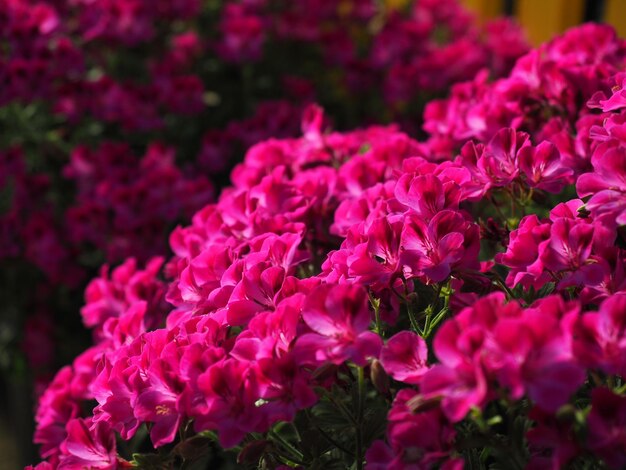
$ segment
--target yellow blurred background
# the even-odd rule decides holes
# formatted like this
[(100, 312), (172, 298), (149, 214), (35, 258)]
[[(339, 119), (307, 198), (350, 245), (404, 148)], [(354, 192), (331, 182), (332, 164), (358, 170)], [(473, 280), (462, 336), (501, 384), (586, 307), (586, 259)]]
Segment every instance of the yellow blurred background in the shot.
[(626, 37), (626, 0), (460, 0), (464, 5), (476, 13), (483, 19), (487, 19), (504, 14), (514, 15), (523, 26), (532, 45), (537, 45), (562, 32), (572, 26), (588, 21), (606, 22), (613, 25), (621, 37)]

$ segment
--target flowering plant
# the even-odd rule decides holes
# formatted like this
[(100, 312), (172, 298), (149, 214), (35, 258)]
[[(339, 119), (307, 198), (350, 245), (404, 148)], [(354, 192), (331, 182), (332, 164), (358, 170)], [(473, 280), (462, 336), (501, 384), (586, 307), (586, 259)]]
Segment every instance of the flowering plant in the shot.
[(427, 141), (413, 140), (394, 126), (376, 126), (349, 132), (331, 132), (321, 109), (311, 105), (304, 114), (301, 138), (271, 139), (255, 144), (231, 173), (231, 186), (170, 236), (172, 259), (153, 258), (143, 268), (133, 259), (90, 282), (82, 312), (84, 323), (94, 330), (94, 345), (59, 372), (40, 400), (35, 439), (45, 460), (37, 468), (171, 468), (195, 465), (200, 467), (405, 469), (516, 468), (623, 468), (626, 463), (626, 308), (623, 219), (626, 206), (626, 140), (621, 128), (626, 107), (623, 91), (626, 45), (608, 26), (586, 24), (522, 56), (508, 76), (491, 82), (481, 73), (472, 81), (453, 86), (451, 97), (426, 105)]
[[(0, 34), (3, 52), (0, 62), (0, 123), (5, 130), (0, 137), (0, 287), (5, 305), (0, 342), (0, 363), (14, 372), (34, 370), (41, 385), (50, 379), (49, 372), (72, 357), (88, 343), (75, 340), (82, 335), (76, 325), (80, 294), (101, 263), (117, 264), (132, 256), (141, 264), (156, 256), (168, 256), (167, 233), (215, 198), (216, 189), (226, 184), (229, 172), (250, 146), (265, 139), (295, 137), (299, 132), (298, 120), (306, 105), (316, 100), (332, 111), (338, 127), (353, 127), (363, 122), (401, 120), (406, 128), (418, 129), (423, 105), (430, 96), (442, 96), (451, 83), (471, 78), (477, 70), (486, 66), (498, 77), (508, 72), (516, 58), (528, 49), (517, 26), (504, 19), (482, 27), (453, 0), (406, 2), (396, 7), (372, 0), (327, 1), (71, 0), (5, 0), (0, 7)], [(5, 353), (19, 344), (25, 356)]]

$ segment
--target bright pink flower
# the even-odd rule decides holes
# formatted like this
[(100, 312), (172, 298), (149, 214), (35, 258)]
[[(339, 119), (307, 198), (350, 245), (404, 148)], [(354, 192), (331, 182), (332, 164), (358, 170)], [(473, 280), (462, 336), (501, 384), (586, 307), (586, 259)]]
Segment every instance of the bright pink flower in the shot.
[(368, 330), (371, 320), (371, 316), (368, 306), (368, 297), (365, 289), (357, 285), (350, 285), (342, 284), (335, 286), (323, 284), (311, 292), (308, 296), (302, 312), (302, 317), (304, 321), (313, 332), (302, 335), (296, 342), (296, 351), (304, 361), (310, 361), (315, 364), (320, 364), (326, 361), (339, 364), (349, 360), (361, 366), (366, 365), (368, 357), (378, 357), (382, 343), (380, 336)]
[(139, 421), (153, 423), (150, 430), (150, 437), (155, 448), (171, 442), (175, 439), (182, 417), (177, 408), (177, 403), (180, 393), (171, 384), (172, 380), (167, 380), (168, 371), (164, 370), (166, 366), (162, 360), (150, 367), (147, 386), (137, 394), (133, 402), (133, 411), (135, 416)]
[(509, 388), (512, 398), (519, 399), (524, 392), (542, 409), (553, 412), (568, 401), (571, 396), (583, 383), (586, 377), (584, 369), (575, 359), (572, 346), (572, 339), (566, 325), (568, 317), (577, 315), (579, 307), (574, 303), (567, 303), (559, 296), (551, 296), (540, 300), (524, 311), (519, 319), (501, 319), (494, 330), (494, 341), (497, 345), (491, 346), (489, 358), (485, 360), (503, 387)]
[(413, 177), (411, 174), (405, 174), (399, 179), (395, 189), (395, 196), (399, 202), (407, 206), (415, 212), (418, 216), (422, 217), (426, 220), (430, 220), (439, 212), (445, 209), (457, 210), (461, 197), (461, 191), (457, 183), (450, 180), (443, 182), (436, 176), (432, 175), (418, 176)]
[(67, 438), (62, 445), (62, 454), (59, 463), (58, 469), (72, 470), (82, 468), (114, 470), (118, 468), (116, 449), (115, 435), (107, 423), (103, 422), (92, 423), (90, 419), (73, 419), (67, 423)]
[(573, 331), (575, 335), (575, 351), (578, 358), (588, 367), (601, 369), (609, 374), (626, 375), (626, 294), (619, 293), (608, 298), (601, 304), (598, 312), (588, 313), (577, 319), (573, 326)]
[[(594, 236), (596, 230), (595, 226), (576, 219), (562, 218), (557, 218), (551, 226), (550, 231), (550, 238), (542, 243), (540, 247), (540, 259), (545, 269), (552, 271), (554, 273), (564, 271), (568, 273), (561, 281), (558, 287), (565, 287), (573, 285), (590, 284), (597, 284), (602, 280), (604, 273), (602, 266), (590, 258)], [(611, 242), (605, 239), (603, 243), (607, 244)]]
[(623, 468), (626, 464), (626, 397), (618, 395), (605, 388), (597, 388), (591, 391), (592, 407), (587, 419), (587, 448), (605, 461), (609, 468)]
[(129, 365), (130, 361), (122, 359), (111, 365), (110, 361), (106, 361), (105, 366), (90, 386), (99, 405), (94, 408), (94, 422), (103, 420), (109, 423), (115, 431), (119, 432), (122, 438), (128, 440), (135, 434), (141, 423), (135, 416), (133, 407), (136, 397), (133, 381), (137, 369)]
[(581, 452), (579, 447), (576, 442), (575, 434), (570, 422), (563, 420), (559, 420), (553, 413), (549, 413), (535, 407), (529, 412), (528, 416), (537, 424), (526, 433), (530, 452), (530, 459), (527, 468), (533, 468), (549, 470), (557, 470), (566, 466), (575, 457)]
[(565, 303), (560, 297), (554, 296), (543, 299), (526, 310), (522, 309), (517, 302), (504, 303), (504, 296), (499, 292), (480, 299), (472, 306), (465, 309), (442, 325), (436, 334), (433, 344), (434, 351), (441, 363), (433, 367), (424, 374), (420, 384), (422, 393), (429, 397), (442, 396), (442, 409), (451, 421), (456, 422), (463, 419), (472, 406), (483, 407), (490, 395), (489, 387), (496, 383), (508, 392), (513, 399), (519, 399), (526, 394), (544, 410), (553, 412), (568, 401), (585, 379), (584, 370), (575, 359), (572, 350), (572, 339), (568, 324), (577, 313), (577, 305)]
[(537, 147), (529, 146), (523, 147), (518, 154), (518, 164), (520, 169), (526, 178), (526, 182), (529, 186), (552, 193), (559, 193), (568, 182), (573, 174), (573, 170), (564, 165), (561, 161), (560, 154), (556, 146), (549, 142), (545, 141), (540, 143)]
[(269, 263), (258, 263), (244, 271), (242, 281), (233, 289), (228, 305), (228, 310), (227, 319), (231, 325), (244, 325), (259, 312), (266, 310), (273, 310), (275, 306), (276, 298), (280, 292), (285, 281), (285, 271), (283, 268), (269, 265)]
[(473, 407), (483, 408), (487, 402), (489, 390), (486, 376), (480, 365), (472, 364), (469, 360), (455, 366), (454, 368), (439, 364), (433, 366), (421, 379), (421, 389), (425, 396), (433, 397), (442, 396), (441, 410), (451, 422), (460, 422)]
[(373, 221), (366, 233), (364, 242), (359, 244), (352, 250), (352, 254), (347, 258), (348, 272), (356, 281), (366, 285), (371, 285), (375, 288), (388, 285), (399, 275), (400, 271), (399, 257), (401, 221), (390, 223), (389, 219), (384, 216)]
[[(598, 107), (605, 112), (615, 111), (626, 107), (626, 92), (625, 88), (626, 84), (626, 74), (622, 73), (618, 73), (613, 79), (616, 84), (611, 89), (612, 95), (607, 99), (603, 92), (599, 92), (590, 99), (589, 106)], [(604, 98), (606, 99), (599, 99)]]
[(413, 402), (420, 397), (413, 389), (403, 389), (396, 395), (391, 409), (388, 414), (387, 435), (389, 446), (380, 441), (376, 441), (368, 451), (366, 457), (368, 470), (395, 470), (431, 468), (440, 464), (442, 469), (459, 470), (463, 468), (463, 462), (459, 459), (452, 459), (450, 455), (456, 433), (453, 427), (445, 418), (439, 409), (415, 412), (412, 410)]
[(584, 197), (594, 194), (603, 190), (614, 190), (622, 192), (626, 192), (626, 150), (620, 147), (606, 149), (606, 152), (595, 152), (592, 161), (594, 167), (594, 171), (580, 176), (577, 182), (577, 189), (579, 196)]
[(34, 442), (41, 445), (40, 455), (45, 458), (59, 454), (59, 446), (67, 435), (65, 427), (68, 421), (80, 416), (80, 399), (72, 394), (71, 381), (73, 377), (73, 369), (68, 365), (59, 371), (44, 393), (40, 398), (35, 418), (36, 426), (34, 437)]
[(238, 444), (248, 432), (262, 431), (263, 423), (263, 417), (262, 413), (255, 404), (260, 396), (260, 391), (253, 371), (247, 363), (232, 359), (226, 359), (213, 365), (205, 372), (198, 377), (198, 388), (204, 395), (204, 400), (196, 405), (194, 412), (194, 427), (197, 432), (208, 429), (214, 429), (218, 431), (220, 443), (224, 448), (229, 448)]
[(506, 186), (516, 178), (519, 172), (517, 162), (519, 152), (525, 147), (530, 146), (529, 137), (527, 133), (517, 132), (513, 129), (503, 129), (497, 133), (485, 148), (484, 152), (478, 160), (477, 165), (478, 169), (487, 177), (493, 186)]
[(404, 273), (407, 278), (417, 277), (425, 278), (426, 282), (440, 282), (445, 280), (454, 269), (479, 269), (477, 257), (479, 249), (478, 226), (467, 221), (461, 213), (449, 210), (445, 210), (438, 213), (428, 222), (411, 214), (407, 215), (401, 238), (401, 261), (403, 265)]
[(410, 331), (402, 331), (390, 338), (382, 349), (380, 356), (380, 360), (386, 372), (396, 380), (411, 384), (415, 384), (419, 383), (422, 376), (428, 369), (427, 361), (428, 353), (428, 349), (425, 341), (418, 335)]
[(586, 206), (594, 217), (612, 227), (626, 224), (626, 149), (620, 146), (606, 149), (602, 148), (596, 149), (592, 158), (593, 172), (583, 174), (578, 179), (576, 185), (577, 191), (580, 197), (591, 196)]
[(521, 221), (517, 229), (511, 232), (506, 252), (497, 254), (495, 258), (497, 262), (511, 268), (507, 277), (507, 285), (514, 286), (520, 283), (525, 287), (532, 285), (537, 289), (550, 280), (548, 273), (544, 273), (543, 265), (539, 259), (539, 245), (549, 238), (550, 224), (541, 222), (535, 214), (524, 217)]

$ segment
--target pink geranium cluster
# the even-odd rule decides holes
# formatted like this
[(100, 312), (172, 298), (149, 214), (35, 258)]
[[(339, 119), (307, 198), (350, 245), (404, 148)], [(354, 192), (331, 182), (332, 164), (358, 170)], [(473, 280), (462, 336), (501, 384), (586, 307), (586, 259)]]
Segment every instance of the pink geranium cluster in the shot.
[[(521, 58), (508, 78), (487, 83), (486, 75), (456, 88), (450, 99), (429, 105), (426, 126), (433, 134), (422, 143), (391, 127), (376, 126), (349, 132), (331, 131), (323, 111), (315, 105), (304, 110), (301, 138), (268, 139), (251, 147), (218, 200), (195, 213), (189, 226), (176, 228), (169, 239), (174, 255), (159, 274), (161, 259), (151, 261), (143, 271), (132, 260), (90, 284), (83, 313), (86, 325), (95, 328), (96, 344), (59, 373), (39, 402), (36, 440), (52, 468), (122, 468), (127, 465), (173, 467), (193, 462), (213, 468), (236, 463), (243, 467), (395, 469), (432, 468), (560, 468), (566, 466), (621, 468), (626, 464), (625, 440), (626, 408), (626, 292), (624, 288), (623, 207), (620, 118), (622, 110), (621, 84), (626, 48), (608, 27), (584, 24)], [(453, 125), (471, 124), (487, 102), (508, 116), (497, 128), (463, 136), (450, 131), (451, 118), (466, 110), (474, 118)], [(489, 101), (493, 93), (519, 88), (512, 101)], [(480, 86), (481, 94), (462, 95), (463, 88)], [(83, 413), (80, 406), (93, 399), (96, 403)], [(114, 447), (112, 435), (125, 444)]]
[[(355, 127), (364, 123), (398, 121), (402, 128), (418, 131), (423, 103), (432, 95), (442, 95), (452, 83), (471, 78), (482, 67), (501, 77), (528, 48), (520, 28), (504, 18), (482, 26), (454, 0), (409, 2), (399, 6), (373, 0), (323, 1), (244, 1), (202, 2), (198, 0), (6, 0), (0, 7), (0, 35), (3, 45), (0, 61), (0, 122), (6, 130), (0, 138), (0, 191), (4, 200), (0, 209), (1, 283), (35, 284), (36, 295), (26, 297), (10, 286), (8, 301), (19, 312), (37, 311), (37, 319), (11, 318), (10, 349), (19, 357), (14, 344), (25, 344), (51, 330), (36, 325), (58, 323), (57, 334), (47, 340), (52, 352), (55, 343), (74, 342), (73, 319), (64, 312), (76, 306), (81, 291), (103, 262), (118, 263), (131, 256), (141, 261), (168, 254), (167, 235), (173, 227), (214, 199), (213, 187), (224, 187), (233, 167), (253, 144), (273, 138), (297, 137), (300, 117), (308, 104), (318, 101), (332, 111), (337, 128)], [(57, 348), (69, 351), (69, 357), (55, 357), (29, 364), (45, 375), (76, 353), (70, 348)]]
[(175, 166), (175, 150), (158, 143), (151, 144), (139, 162), (127, 144), (104, 142), (95, 151), (85, 147), (77, 147), (72, 153), (69, 164), (64, 168), (64, 177), (76, 181), (76, 203), (68, 209), (66, 216), (70, 240), (77, 245), (89, 243), (101, 250), (110, 261), (133, 256), (143, 261), (151, 256), (166, 252), (162, 235), (165, 228), (184, 215), (190, 216), (206, 201), (212, 198), (212, 186), (205, 177), (187, 177)]

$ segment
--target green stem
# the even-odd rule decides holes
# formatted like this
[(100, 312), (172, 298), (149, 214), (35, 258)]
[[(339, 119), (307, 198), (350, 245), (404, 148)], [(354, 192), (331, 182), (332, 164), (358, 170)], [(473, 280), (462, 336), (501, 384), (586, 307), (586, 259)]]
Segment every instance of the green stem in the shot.
[(376, 333), (380, 335), (380, 336), (384, 338), (382, 329), (382, 325), (380, 315), (380, 299), (373, 297), (370, 292), (369, 295), (370, 302), (374, 310), (375, 318), (375, 323)]
[(411, 302), (407, 299), (404, 300), (406, 301), (407, 313), (412, 329), (421, 336), (422, 334), (423, 336), (423, 331), (420, 329), (415, 316)]
[(429, 330), (430, 332), (431, 326), (431, 320), (433, 311), (432, 309), (432, 305), (429, 305), (424, 312), (425, 314), (425, 322), (424, 327), (422, 333), (422, 335), (425, 339), (428, 335)]
[[(428, 324), (428, 328), (425, 328), (424, 338), (427, 339), (431, 335), (433, 331), (441, 322), (445, 316), (449, 313), (449, 309), (445, 306), (441, 311), (436, 314), (432, 320)], [(430, 314), (429, 319), (431, 315)]]
[(498, 276), (494, 278), (494, 283), (504, 291), (508, 298), (507, 300), (512, 300), (516, 297), (515, 296), (511, 290)]
[(358, 373), (357, 378), (357, 413), (356, 434), (356, 470), (363, 470), (363, 436), (362, 427), (365, 396), (365, 384), (364, 367), (358, 367), (357, 372)]
[(294, 456), (300, 461), (298, 462), (294, 460), (294, 462), (298, 464), (302, 464), (304, 457), (302, 453), (293, 446), (281, 436), (271, 429), (268, 434), (277, 441)]

